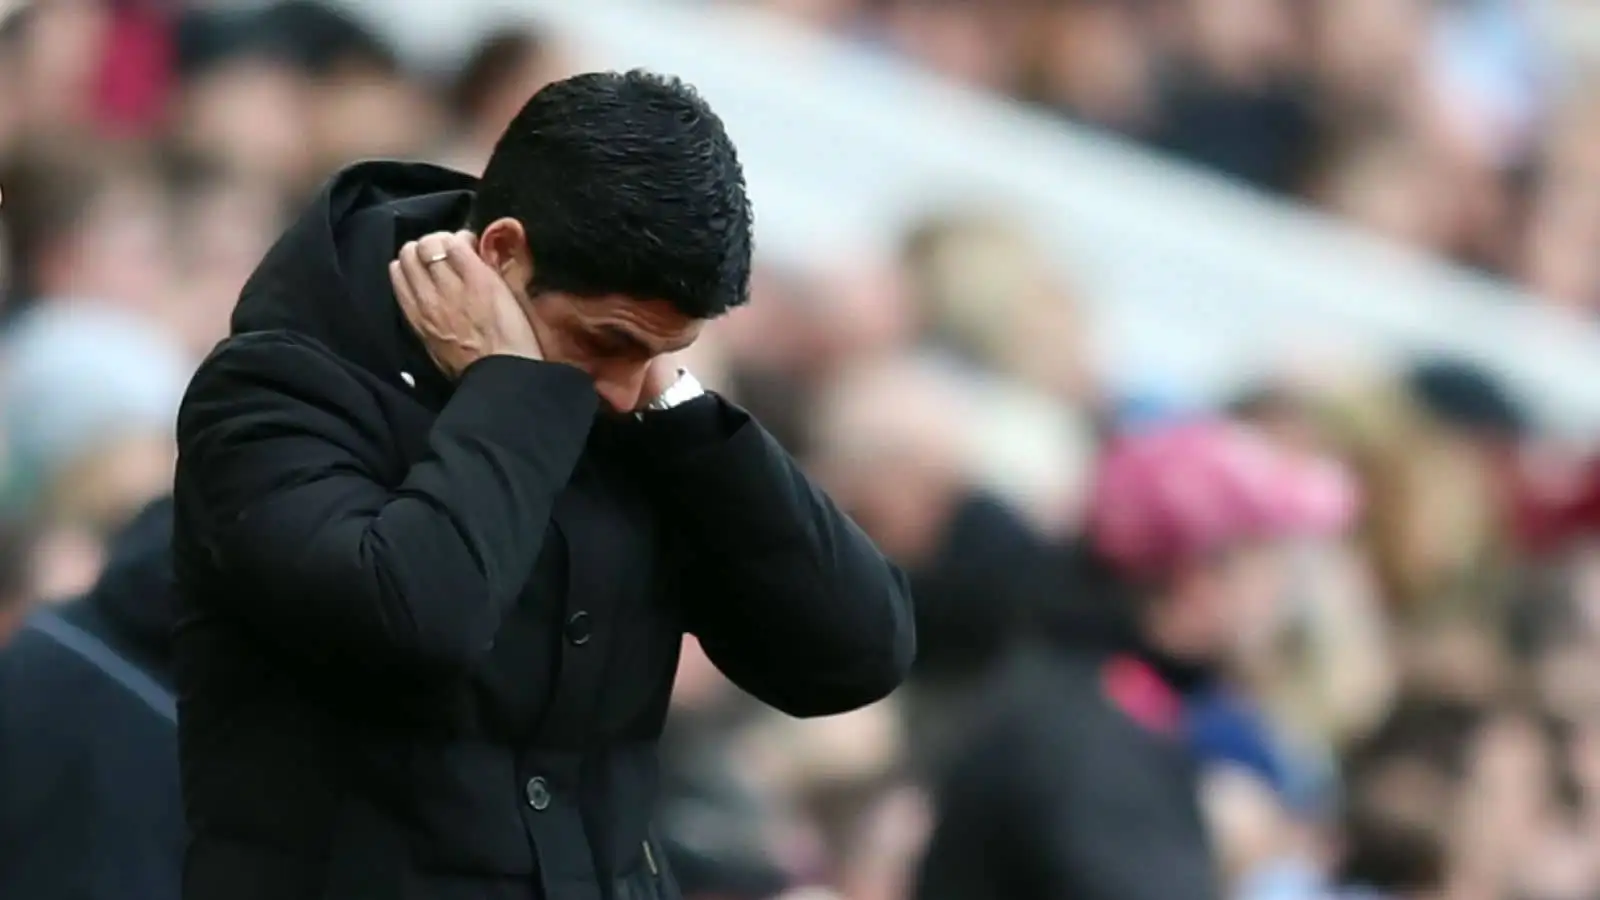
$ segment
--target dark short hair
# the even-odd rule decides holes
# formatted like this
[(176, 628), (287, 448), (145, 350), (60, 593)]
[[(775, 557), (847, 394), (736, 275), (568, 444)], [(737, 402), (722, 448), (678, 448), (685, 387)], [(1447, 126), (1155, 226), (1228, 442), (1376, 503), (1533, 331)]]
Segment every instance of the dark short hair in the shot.
[(590, 297), (612, 294), (667, 301), (686, 315), (710, 319), (748, 301), (752, 250), (752, 215), (739, 158), (722, 122), (695, 90), (678, 79), (639, 71), (585, 74), (548, 84), (527, 102), (498, 141), (481, 180), (469, 223), (477, 232), (504, 216), (518, 220), (524, 227), (534, 268), (532, 292), (559, 291)]

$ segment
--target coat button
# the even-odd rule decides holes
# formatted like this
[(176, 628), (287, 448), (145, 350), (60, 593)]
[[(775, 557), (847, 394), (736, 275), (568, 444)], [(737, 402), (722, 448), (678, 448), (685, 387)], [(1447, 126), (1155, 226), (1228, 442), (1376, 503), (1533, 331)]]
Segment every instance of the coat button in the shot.
[(575, 646), (582, 646), (590, 641), (592, 634), (590, 624), (590, 615), (585, 611), (579, 610), (568, 619), (565, 626), (565, 633), (568, 640)]
[(551, 796), (546, 780), (542, 777), (533, 777), (527, 782), (525, 791), (528, 803), (535, 811), (542, 811), (549, 807)]

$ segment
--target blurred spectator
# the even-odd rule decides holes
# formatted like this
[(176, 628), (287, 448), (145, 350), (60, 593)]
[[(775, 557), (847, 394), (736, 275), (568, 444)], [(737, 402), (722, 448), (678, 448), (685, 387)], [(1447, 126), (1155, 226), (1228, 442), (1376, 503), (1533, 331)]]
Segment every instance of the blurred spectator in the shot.
[(1450, 874), (1449, 781), (1435, 761), (1426, 757), (1421, 749), (1399, 746), (1371, 752), (1348, 772), (1347, 801), (1342, 827), (1345, 842), (1336, 879), (1346, 887), (1340, 895), (1355, 900), (1421, 900), (1445, 895)]
[(170, 229), (175, 278), (156, 312), (198, 359), (226, 335), (229, 316), (235, 301), (251, 272), (281, 231), (285, 220), (285, 203), (271, 185), (210, 160), (174, 160), (168, 182), (172, 221)]
[(261, 12), (203, 9), (185, 12), (176, 29), (178, 68), (183, 84), (176, 101), (171, 138), (177, 146), (197, 156), (216, 159), (247, 176), (265, 179), (283, 190), (303, 188), (316, 178), (315, 146), (310, 140), (313, 84), (291, 41), (294, 35), (278, 35), (261, 20)]
[(460, 132), (446, 151), (442, 163), (465, 172), (479, 173), (487, 161), (495, 142), (528, 97), (544, 85), (573, 73), (574, 69), (563, 48), (549, 35), (531, 29), (512, 27), (492, 32), (480, 42), (457, 74), (449, 92), (450, 106)]
[[(688, 640), (664, 749), (661, 839), (691, 899), (797, 897), (823, 883), (854, 900), (902, 900), (928, 827), (927, 787), (978, 810), (964, 824), (983, 829), (1002, 784), (1033, 803), (1110, 727), (1158, 760), (1138, 771), (1127, 748), (1086, 769), (1130, 804), (1163, 773), (1184, 787), (1149, 808), (1175, 810), (1183, 792), (1181, 844), (1202, 828), (1210, 850), (1161, 855), (1161, 817), (1147, 819), (1134, 872), (1205, 864), (1239, 900), (1592, 900), (1600, 879), (1600, 451), (1545, 435), (1514, 392), (1462, 360), (1332, 357), (1286, 348), (1287, 369), (1225, 410), (1297, 461), (1331, 455), (1350, 465), (1365, 499), (1354, 540), (1295, 543), (1253, 587), (1204, 566), (1208, 582), (1255, 596), (1254, 612), (1214, 603), (1204, 665), (1175, 665), (1147, 627), (1201, 632), (1203, 602), (1169, 618), (1148, 580), (1132, 585), (1094, 549), (1095, 487), (1117, 451), (1101, 429), (1155, 434), (1209, 413), (1199, 396), (1140, 395), (1107, 378), (1123, 361), (1097, 359), (1089, 278), (1045, 250), (1011, 210), (952, 206), (915, 223), (890, 259), (860, 249), (805, 268), (758, 257), (753, 302), (707, 330), (688, 361), (705, 383), (735, 396), (808, 463), (914, 581), (922, 648), (913, 682), (890, 702), (862, 716), (799, 726), (759, 716)], [(432, 157), (474, 173), (527, 93), (573, 70), (587, 50), (576, 36), (517, 19), (460, 38), (464, 57), (423, 73), (336, 3), (46, 0), (0, 20), (0, 464), (0, 644), (39, 602), (82, 594), (107, 562), (106, 537), (170, 476), (171, 403), (194, 363), (221, 335), (242, 282), (282, 225), (282, 211), (333, 169), (360, 156)], [(1600, 108), (1578, 0), (724, 0), (774, 13), (947, 77), (1321, 209), (1367, 231), (1518, 283), (1577, 323), (1600, 313)], [(1039, 733), (1081, 700), (1085, 711), (1037, 771), (1012, 744), (942, 782), (932, 782), (1012, 709)], [(925, 869), (948, 872), (983, 847), (948, 823)], [(1164, 704), (1123, 700), (1174, 695), (1184, 715), (1175, 738), (1128, 723)], [(1055, 832), (990, 829), (1001, 850), (1023, 852)], [(1169, 690), (1119, 664), (1110, 694), (1104, 661), (1141, 660)]]
[(1406, 133), (1381, 132), (1345, 141), (1328, 150), (1319, 166), (1313, 170), (1309, 187), (1309, 196), (1331, 210), (1380, 235), (1416, 249), (1447, 254), (1451, 249), (1452, 212), (1448, 192), (1451, 187), (1425, 150)]
[(780, 795), (757, 782), (737, 754), (735, 737), (756, 706), (717, 671), (694, 638), (685, 638), (672, 700), (672, 712), (661, 741), (662, 784), (659, 821), (665, 836), (662, 842), (686, 899), (755, 900), (773, 896), (789, 885), (806, 866), (780, 824), (787, 819)]
[(1025, 231), (1002, 216), (955, 215), (928, 219), (915, 229), (905, 244), (903, 262), (909, 275), (912, 299), (925, 338), (978, 368), (996, 371), (1070, 403), (1089, 406), (1095, 399), (1087, 352), (1087, 330), (1075, 299), (1064, 287), (1051, 262)]
[[(939, 781), (937, 824), (918, 888), (919, 897), (1220, 897), (1221, 875), (1212, 858), (1192, 761), (1184, 744), (1186, 705), (1213, 692), (1258, 630), (1275, 628), (1274, 606), (1284, 584), (1284, 542), (1299, 534), (1337, 534), (1354, 510), (1350, 487), (1337, 471), (1290, 457), (1239, 426), (1196, 422), (1123, 437), (1113, 445), (1096, 479), (1085, 541), (1063, 581), (1063, 602), (1043, 617), (1057, 641), (1051, 649), (1024, 658), (1002, 677), (969, 743)], [(1230, 859), (1229, 834), (1222, 834), (1221, 860)]]
[(368, 158), (414, 158), (426, 150), (442, 124), (430, 93), (404, 73), (393, 47), (364, 25), (316, 0), (283, 0), (264, 9), (256, 26), (280, 44), (292, 49), (313, 79), (313, 89), (308, 96), (309, 145), (313, 148), (312, 169), (320, 178), (352, 160)]
[(1208, 168), (1267, 190), (1298, 194), (1369, 229), (1472, 266), (1515, 277), (1560, 304), (1581, 309), (1593, 306), (1597, 279), (1590, 270), (1596, 238), (1586, 192), (1572, 189), (1596, 135), (1584, 123), (1592, 89), (1578, 61), (1551, 58), (1558, 36), (1541, 29), (1540, 5), (1516, 0), (1002, 0), (993, 3), (847, 0), (822, 3), (769, 2), (763, 4), (809, 25), (849, 36), (882, 36), (884, 45), (949, 78), (1034, 102), (1071, 118), (1166, 149)]
[(8, 486), (10, 506), (36, 516), (52, 528), (82, 529), (99, 536), (109, 535), (148, 500), (169, 490), (175, 453), (173, 431), (177, 407), (192, 368), (192, 359), (166, 331), (130, 313), (85, 302), (35, 310), (12, 327), (5, 345), (6, 368), (0, 405), (13, 480)]
[[(15, 517), (0, 521), (0, 648), (5, 647), (29, 615), (37, 593), (34, 554), (34, 536), (29, 528)], [(4, 734), (0, 733), (0, 743)]]
[(1538, 162), (1541, 173), (1533, 189), (1529, 227), (1523, 241), (1520, 274), (1533, 289), (1554, 304), (1577, 315), (1591, 317), (1600, 309), (1600, 263), (1593, 249), (1600, 245), (1600, 164), (1596, 163), (1593, 148), (1600, 145), (1600, 109), (1594, 102), (1593, 80), (1585, 82), (1562, 113), (1545, 141)]
[(106, 146), (87, 149), (79, 145), (38, 144), (19, 155), (0, 174), (6, 189), (4, 204), (12, 270), (8, 309), (13, 312), (31, 302), (86, 299), (119, 303), (145, 310), (152, 309), (172, 282), (165, 204), (157, 171), (137, 147)]
[(40, 900), (112, 900), (132, 896), (154, 900), (178, 900), (184, 828), (178, 790), (177, 745), (168, 644), (175, 609), (170, 558), (171, 504), (162, 498), (143, 510), (115, 537), (108, 565), (88, 594), (34, 620), (0, 656), (0, 893)]
[(1312, 152), (1316, 126), (1309, 87), (1298, 65), (1306, 53), (1307, 35), (1298, 10), (1289, 0), (1185, 0), (1180, 6), (1182, 42), (1173, 51), (1174, 61), (1165, 79), (1161, 126), (1154, 137), (1159, 145), (1220, 171), (1269, 190), (1288, 191), (1298, 187)]
[(66, 0), (28, 5), (13, 15), (5, 26), (15, 42), (14, 75), (19, 89), (13, 99), (22, 126), (30, 136), (49, 139), (90, 134), (97, 118), (97, 96), (115, 16), (109, 4), (93, 0)]
[(878, 4), (877, 14), (881, 20), (881, 35), (892, 48), (944, 75), (980, 87), (1002, 89), (1013, 80), (1015, 59), (1010, 50), (1018, 21), (1013, 3), (976, 0), (886, 0)]
[(1158, 124), (1157, 65), (1154, 56), (1155, 35), (1150, 31), (1148, 17), (1138, 0), (1063, 0), (1040, 4), (1035, 18), (1026, 25), (1019, 91), (1022, 96), (1072, 119), (1134, 136), (1152, 134)]

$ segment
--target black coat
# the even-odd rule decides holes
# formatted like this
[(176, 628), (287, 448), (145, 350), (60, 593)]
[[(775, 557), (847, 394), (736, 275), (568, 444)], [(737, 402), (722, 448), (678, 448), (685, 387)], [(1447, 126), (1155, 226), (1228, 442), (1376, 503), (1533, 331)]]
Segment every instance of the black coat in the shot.
[(170, 559), (171, 505), (162, 500), (142, 513), (115, 542), (107, 568), (88, 596), (36, 616), (0, 655), (0, 897), (39, 900), (177, 900), (184, 830), (178, 787), (177, 740), (170, 690), (168, 640), (173, 603)]
[(675, 896), (649, 825), (658, 780), (656, 754), (683, 633), (693, 631), (725, 674), (758, 698), (793, 715), (834, 714), (878, 700), (900, 683), (915, 651), (905, 580), (747, 413), (713, 395), (640, 420), (600, 415), (591, 381), (575, 368), (503, 356), (480, 361), (451, 386), (432, 366), (395, 305), (385, 267), (403, 241), (465, 222), (473, 180), (429, 166), (369, 162), (336, 176), (269, 254), (243, 291), (230, 337), (199, 369), (180, 412), (175, 547), (181, 606), (176, 638), (183, 786), (192, 838), (184, 877), (187, 900), (624, 898)]
[[(984, 714), (969, 722), (969, 739), (940, 777), (935, 792), (936, 824), (921, 867), (916, 900), (1216, 900), (1221, 894), (1197, 795), (1196, 771), (1182, 740), (1178, 692), (1198, 674), (1146, 650), (1133, 632), (1130, 598), (1117, 595), (1098, 565), (1075, 554), (1062, 572), (1062, 607), (1033, 625), (1040, 639), (998, 672), (978, 706)], [(1130, 668), (1142, 695), (1155, 686), (1174, 718), (1164, 723), (1132, 710), (1118, 690)]]

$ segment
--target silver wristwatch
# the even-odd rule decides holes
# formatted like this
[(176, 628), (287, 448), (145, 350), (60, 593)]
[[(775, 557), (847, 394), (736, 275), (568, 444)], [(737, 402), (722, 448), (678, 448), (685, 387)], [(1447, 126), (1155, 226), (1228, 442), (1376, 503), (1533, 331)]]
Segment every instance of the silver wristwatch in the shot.
[(641, 412), (655, 412), (669, 410), (704, 395), (705, 389), (696, 377), (686, 369), (679, 368), (678, 378), (656, 398), (648, 403)]

